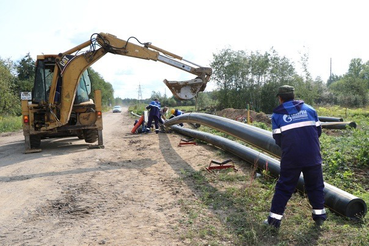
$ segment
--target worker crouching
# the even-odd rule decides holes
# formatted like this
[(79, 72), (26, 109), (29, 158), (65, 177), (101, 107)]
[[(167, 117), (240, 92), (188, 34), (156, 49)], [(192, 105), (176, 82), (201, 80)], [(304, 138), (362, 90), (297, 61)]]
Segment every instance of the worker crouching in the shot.
[[(177, 109), (173, 109), (175, 108), (171, 109), (171, 112), (172, 116), (171, 114), (170, 119), (177, 116), (182, 115), (183, 113), (181, 110)], [(178, 124), (182, 127), (184, 126), (183, 123)]]

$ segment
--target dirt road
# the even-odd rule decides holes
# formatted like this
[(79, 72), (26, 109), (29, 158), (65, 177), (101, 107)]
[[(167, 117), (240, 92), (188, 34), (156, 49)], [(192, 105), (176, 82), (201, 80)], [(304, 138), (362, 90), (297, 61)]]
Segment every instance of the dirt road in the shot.
[[(180, 201), (192, 198), (196, 195), (188, 184), (181, 182), (179, 177), (184, 170), (198, 170), (205, 167), (216, 154), (213, 147), (205, 145), (178, 147), (181, 137), (176, 134), (130, 134), (133, 122), (126, 109), (122, 114), (104, 113), (104, 139), (105, 149), (88, 149), (88, 144), (78, 138), (46, 139), (41, 143), (42, 153), (23, 154), (24, 142), (22, 132), (1, 135), (0, 142), (0, 245), (171, 245), (184, 245), (189, 244), (182, 235), (186, 233), (180, 222), (188, 215), (181, 208)], [(215, 218), (213, 224), (217, 223)]]

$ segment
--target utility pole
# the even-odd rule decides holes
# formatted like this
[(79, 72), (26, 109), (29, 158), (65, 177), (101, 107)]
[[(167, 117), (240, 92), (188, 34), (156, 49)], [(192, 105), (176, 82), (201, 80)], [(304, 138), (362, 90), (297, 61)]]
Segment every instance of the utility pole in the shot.
[(332, 78), (332, 58), (330, 58), (330, 70), (329, 83), (330, 85)]
[(138, 94), (138, 101), (139, 103), (141, 99), (142, 101), (142, 93), (141, 86), (139, 83)]

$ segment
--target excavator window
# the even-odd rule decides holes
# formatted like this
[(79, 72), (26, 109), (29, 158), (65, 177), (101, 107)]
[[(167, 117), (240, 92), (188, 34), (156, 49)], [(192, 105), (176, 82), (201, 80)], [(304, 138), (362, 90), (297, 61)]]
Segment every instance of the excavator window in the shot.
[(52, 64), (52, 66), (45, 64), (45, 62), (41, 60), (39, 60), (37, 64), (36, 71), (35, 81), (34, 83), (33, 94), (32, 98), (34, 103), (39, 103), (43, 101), (47, 101), (48, 99), (48, 92), (50, 88), (52, 80), (54, 67)]
[(90, 79), (88, 74), (88, 70), (85, 70), (82, 74), (79, 82), (77, 86), (76, 96), (75, 101), (74, 103), (76, 104), (88, 101), (91, 99), (89, 99), (89, 95), (91, 92), (91, 84)]

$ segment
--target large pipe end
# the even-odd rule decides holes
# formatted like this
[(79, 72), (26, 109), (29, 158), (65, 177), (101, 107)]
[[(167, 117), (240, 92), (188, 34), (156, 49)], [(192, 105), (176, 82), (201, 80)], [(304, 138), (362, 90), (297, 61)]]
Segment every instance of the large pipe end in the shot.
[(358, 219), (362, 218), (366, 215), (367, 211), (367, 206), (364, 200), (355, 196), (351, 194), (327, 183), (324, 183), (325, 187), (324, 189), (325, 197), (325, 203), (327, 207), (329, 207), (332, 212), (353, 219)]
[(356, 219), (360, 219), (364, 217), (366, 215), (367, 211), (367, 206), (365, 202), (361, 199), (359, 198), (355, 198), (357, 199), (352, 199), (348, 204), (346, 208), (345, 215), (349, 218)]
[(349, 122), (349, 124), (348, 125), (352, 128), (357, 128), (357, 126), (356, 122)]

